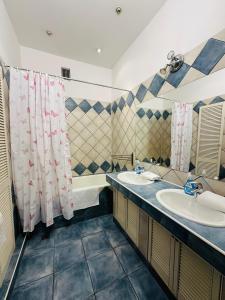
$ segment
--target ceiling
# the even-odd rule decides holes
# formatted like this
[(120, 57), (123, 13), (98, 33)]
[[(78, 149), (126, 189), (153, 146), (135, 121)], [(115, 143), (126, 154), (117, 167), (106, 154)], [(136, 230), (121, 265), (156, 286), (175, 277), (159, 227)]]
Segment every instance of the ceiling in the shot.
[[(109, 68), (110, 69), (151, 20), (166, 0), (63, 0), (4, 0), (5, 5), (12, 22), (21, 45), (44, 51), (61, 56)], [(117, 16), (114, 9), (119, 5), (123, 10), (121, 15)], [(53, 36), (48, 37), (44, 31), (49, 30), (53, 32)], [(99, 56), (96, 51), (97, 48), (102, 48), (102, 52)]]

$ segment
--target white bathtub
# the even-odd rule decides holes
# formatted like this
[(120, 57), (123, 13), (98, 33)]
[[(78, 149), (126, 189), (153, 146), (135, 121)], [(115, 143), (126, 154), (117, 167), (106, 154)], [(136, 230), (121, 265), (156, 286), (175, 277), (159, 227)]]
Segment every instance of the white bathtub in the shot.
[(73, 202), (75, 210), (77, 210), (99, 205), (99, 195), (102, 189), (110, 185), (106, 180), (106, 175), (104, 174), (100, 174), (96, 175), (92, 175), (86, 176), (74, 177), (72, 182), (72, 186)]

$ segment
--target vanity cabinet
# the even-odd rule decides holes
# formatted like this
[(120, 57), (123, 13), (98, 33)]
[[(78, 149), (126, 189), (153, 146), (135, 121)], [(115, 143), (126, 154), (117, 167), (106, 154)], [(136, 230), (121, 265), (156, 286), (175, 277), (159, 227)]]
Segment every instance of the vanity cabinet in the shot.
[(173, 294), (179, 300), (225, 300), (225, 279), (219, 272), (184, 244), (176, 239), (173, 235), (130, 200), (125, 198), (122, 193), (114, 190), (113, 209), (114, 216), (126, 233), (135, 244), (146, 259), (155, 270)]
[(126, 231), (129, 236), (135, 244), (137, 246), (138, 246), (139, 234), (139, 207), (132, 202), (133, 201), (128, 200), (127, 203), (127, 224)]
[(148, 259), (150, 263), (158, 274), (168, 287), (172, 290), (173, 288), (173, 266), (175, 246), (175, 242), (173, 236), (157, 222), (153, 220), (149, 227), (149, 242)]
[(223, 293), (222, 288), (222, 278), (221, 274), (217, 271), (209, 264), (200, 257), (194, 252), (182, 243), (181, 242), (180, 249), (180, 259), (179, 268), (178, 287), (177, 298), (181, 300), (190, 300), (194, 299), (209, 300), (225, 300)]
[(114, 192), (114, 198), (113, 202), (114, 206), (113, 210), (114, 216), (124, 230), (126, 230), (127, 222), (127, 202), (128, 200), (124, 197), (122, 193), (118, 192)]
[(146, 259), (148, 258), (148, 254), (149, 236), (149, 219), (150, 219), (147, 213), (146, 213), (141, 209), (139, 209), (139, 230), (138, 241), (138, 245), (139, 249)]

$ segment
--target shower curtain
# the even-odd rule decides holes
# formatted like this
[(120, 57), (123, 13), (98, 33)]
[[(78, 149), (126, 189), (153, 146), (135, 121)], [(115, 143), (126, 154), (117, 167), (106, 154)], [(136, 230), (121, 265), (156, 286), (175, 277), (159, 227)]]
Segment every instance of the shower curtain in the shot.
[(70, 160), (69, 145), (67, 137), (64, 104), (64, 84), (60, 79), (49, 76), (47, 74), (35, 73), (31, 71), (22, 71), (11, 68), (10, 73), (10, 118), (11, 152), (13, 179), (17, 204), (24, 232), (29, 232), (33, 231), (35, 225), (41, 220), (48, 226), (53, 225), (53, 218), (61, 214), (67, 219), (73, 218), (73, 206), (71, 189), (72, 183), (71, 165)]
[(171, 136), (171, 168), (185, 172), (189, 172), (190, 161), (191, 155), (192, 133), (192, 111), (193, 107), (192, 104), (182, 103), (175, 103), (173, 109), (172, 113)]

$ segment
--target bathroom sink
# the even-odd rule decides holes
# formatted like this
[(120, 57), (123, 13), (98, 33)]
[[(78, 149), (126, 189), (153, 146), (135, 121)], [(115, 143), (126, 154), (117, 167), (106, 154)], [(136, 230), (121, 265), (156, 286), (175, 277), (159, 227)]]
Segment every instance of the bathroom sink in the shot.
[(176, 214), (187, 219), (203, 225), (211, 226), (216, 227), (225, 227), (225, 214), (221, 212), (211, 209), (202, 205), (198, 203), (198, 199), (192, 196), (185, 194), (183, 190), (179, 189), (166, 189), (160, 191), (156, 193), (156, 197), (159, 202), (163, 206), (167, 209)]
[(147, 185), (152, 183), (152, 181), (150, 181), (143, 177), (142, 176), (141, 174), (137, 174), (134, 172), (125, 172), (118, 174), (117, 178), (123, 182), (130, 184), (139, 185)]

